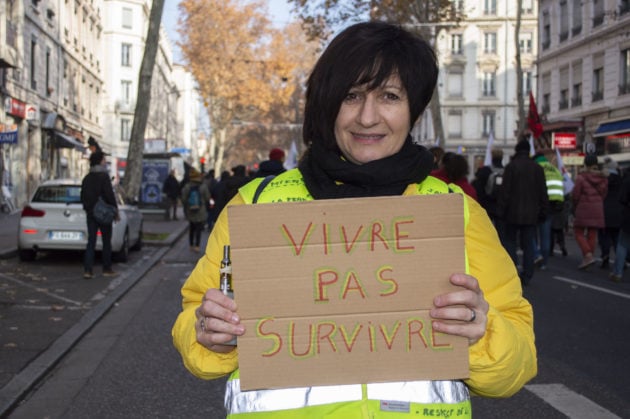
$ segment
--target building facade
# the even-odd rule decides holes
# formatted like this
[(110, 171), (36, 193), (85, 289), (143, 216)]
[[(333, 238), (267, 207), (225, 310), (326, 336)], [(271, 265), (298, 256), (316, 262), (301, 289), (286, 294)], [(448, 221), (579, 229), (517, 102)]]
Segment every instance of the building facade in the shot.
[[(440, 64), (440, 76), (438, 84), (445, 138), (443, 142), (447, 150), (460, 152), (468, 156), (472, 171), (483, 162), (485, 152), (491, 133), (494, 147), (503, 148), (506, 158), (513, 153), (518, 127), (517, 83), (518, 83), (516, 60), (517, 44), (520, 51), (523, 74), (523, 93), (526, 98), (530, 90), (535, 88), (535, 68), (537, 49), (537, 1), (523, 0), (520, 30), (516, 41), (517, 1), (485, 0), (481, 1), (461, 0), (453, 2), (464, 12), (464, 20), (437, 33), (436, 48)], [(525, 98), (525, 108), (529, 102)]]
[[(581, 164), (580, 153), (595, 152), (600, 155), (626, 153), (630, 151), (630, 0), (542, 0), (539, 11), (540, 51), (538, 62), (539, 81), (537, 95), (545, 121), (544, 126), (547, 136), (553, 139), (559, 134), (574, 133), (576, 140), (564, 149), (571, 163)], [(570, 156), (576, 156), (574, 163)]]

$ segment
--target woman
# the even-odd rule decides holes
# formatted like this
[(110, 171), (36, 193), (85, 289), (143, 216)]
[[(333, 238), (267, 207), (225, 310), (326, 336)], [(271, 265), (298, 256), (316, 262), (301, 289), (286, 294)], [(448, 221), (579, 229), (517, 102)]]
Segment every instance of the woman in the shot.
[(210, 201), (210, 193), (206, 185), (203, 181), (203, 177), (201, 173), (195, 169), (191, 169), (189, 173), (189, 182), (186, 183), (181, 192), (181, 197), (186, 218), (189, 222), (189, 242), (190, 250), (194, 252), (199, 252), (200, 248), (201, 236), (207, 217), (206, 203)]
[(584, 170), (578, 174), (572, 194), (572, 198), (574, 211), (574, 234), (583, 256), (583, 259), (577, 269), (586, 269), (595, 262), (594, 254), (596, 247), (598, 229), (605, 228), (604, 209), (604, 199), (606, 196), (608, 182), (606, 176), (599, 170), (597, 156), (593, 155), (587, 155), (584, 159)]
[[(259, 195), (260, 202), (422, 194), (429, 190), (449, 193), (448, 185), (429, 175), (434, 161), (430, 152), (412, 144), (409, 132), (429, 102), (437, 79), (437, 65), (435, 55), (427, 43), (411, 33), (386, 23), (370, 22), (351, 26), (337, 36), (319, 59), (308, 81), (303, 136), (308, 149), (298, 167), (275, 177)], [(463, 413), (461, 417), (470, 417), (469, 388), (476, 394), (495, 397), (507, 397), (519, 390), (537, 371), (531, 306), (521, 295), (520, 282), (513, 263), (502, 247), (484, 210), (468, 198), (469, 211), (466, 238), (469, 274), (454, 273), (449, 280), (462, 290), (435, 297), (431, 315), (435, 331), (466, 337), (470, 343), (470, 378), (465, 380), (423, 381), (380, 384), (409, 406), (411, 412), (431, 408), (452, 408)], [(227, 212), (223, 210), (209, 240), (206, 253), (182, 288), (183, 309), (173, 328), (174, 342), (189, 370), (198, 377), (212, 379), (232, 373), (226, 389), (226, 406), (229, 417), (284, 418), (320, 418), (379, 417), (379, 398), (372, 383), (345, 386), (327, 393), (327, 397), (314, 401), (312, 396), (321, 390), (315, 387), (286, 390), (240, 391), (238, 379), (238, 351), (226, 344), (234, 335), (241, 336), (244, 332), (235, 302), (220, 293), (218, 274), (223, 245), (229, 243)], [(261, 178), (243, 187), (229, 205), (249, 204)], [(238, 294), (238, 278), (234, 278), (234, 291)], [(348, 396), (349, 387), (357, 397)]]

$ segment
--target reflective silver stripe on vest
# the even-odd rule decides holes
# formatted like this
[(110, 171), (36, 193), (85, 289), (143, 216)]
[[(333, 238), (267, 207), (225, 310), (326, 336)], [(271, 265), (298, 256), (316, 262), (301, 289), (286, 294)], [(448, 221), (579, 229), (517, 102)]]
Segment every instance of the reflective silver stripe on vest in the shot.
[[(362, 385), (321, 386), (284, 389), (249, 391), (240, 392), (240, 379), (228, 380), (226, 385), (225, 406), (228, 414), (233, 414), (259, 412), (266, 412), (344, 402), (358, 401), (362, 399)], [(442, 403), (453, 404), (463, 402), (469, 399), (468, 389), (462, 381), (416, 381), (414, 382), (404, 382), (367, 384), (368, 399), (375, 400), (402, 401), (421, 404)]]

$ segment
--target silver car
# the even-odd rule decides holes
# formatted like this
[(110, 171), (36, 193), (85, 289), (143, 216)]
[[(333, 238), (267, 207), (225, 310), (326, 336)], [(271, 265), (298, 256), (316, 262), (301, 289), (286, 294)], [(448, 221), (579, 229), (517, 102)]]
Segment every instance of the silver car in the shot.
[[(20, 218), (18, 236), (18, 253), (20, 260), (25, 261), (34, 260), (38, 251), (51, 250), (85, 250), (87, 242), (87, 229), (86, 214), (80, 201), (81, 187), (81, 181), (73, 179), (57, 179), (47, 181), (38, 187), (30, 201), (22, 210)], [(120, 193), (115, 193), (119, 209), (120, 221), (114, 222), (112, 237), (112, 250), (114, 259), (121, 262), (127, 261), (129, 250), (139, 250), (142, 245), (143, 216), (135, 205), (125, 204)], [(97, 237), (96, 251), (102, 250), (102, 242), (99, 230)]]

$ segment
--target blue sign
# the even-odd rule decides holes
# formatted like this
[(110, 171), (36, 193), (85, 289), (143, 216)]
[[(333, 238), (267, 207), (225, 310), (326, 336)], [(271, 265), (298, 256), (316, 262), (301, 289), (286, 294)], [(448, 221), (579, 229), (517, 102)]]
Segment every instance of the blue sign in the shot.
[(140, 198), (142, 204), (159, 204), (162, 200), (162, 186), (169, 173), (169, 160), (165, 159), (166, 160), (143, 160), (143, 173)]
[(18, 132), (16, 129), (15, 131), (1, 132), (0, 133), (0, 145), (1, 143), (12, 144), (17, 144), (18, 140)]

